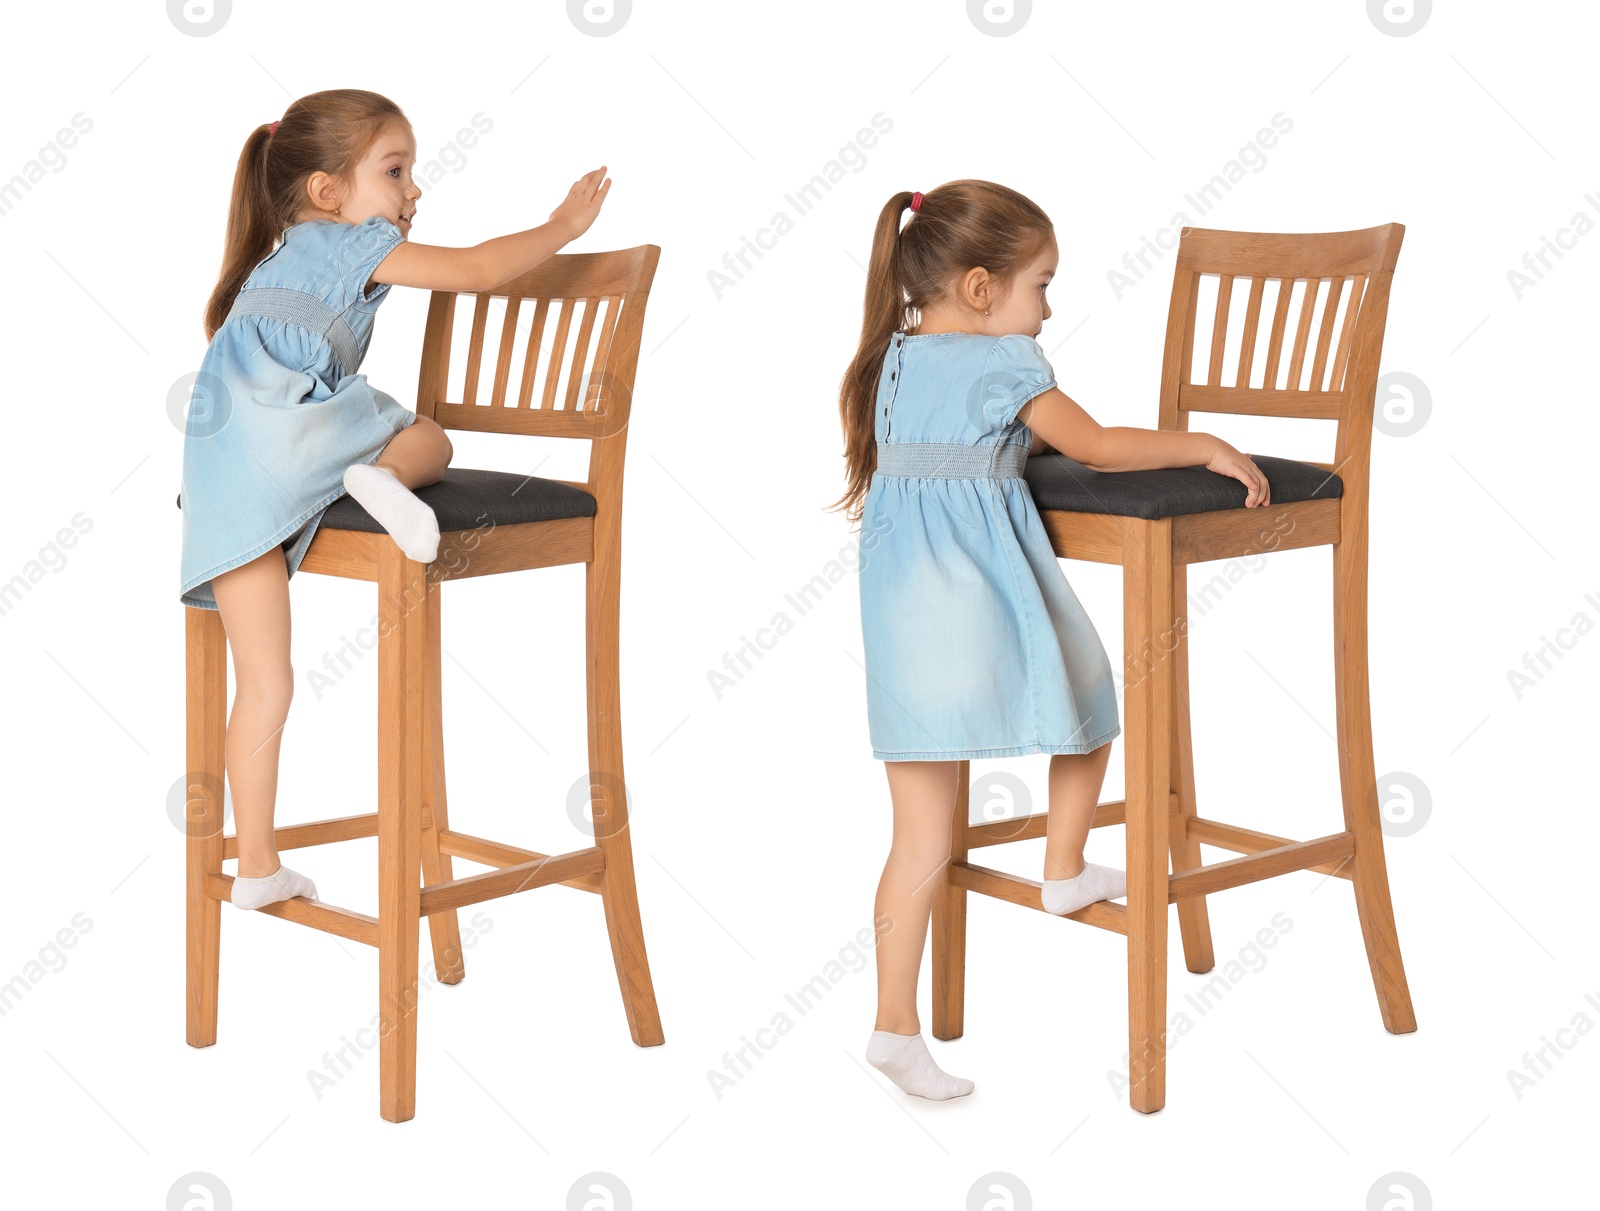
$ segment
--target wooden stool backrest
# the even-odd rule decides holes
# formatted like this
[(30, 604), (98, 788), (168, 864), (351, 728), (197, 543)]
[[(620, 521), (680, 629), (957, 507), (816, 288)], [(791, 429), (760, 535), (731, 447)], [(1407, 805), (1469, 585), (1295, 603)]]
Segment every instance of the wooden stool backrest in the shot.
[[(1364, 517), (1374, 400), (1392, 276), (1405, 229), (1399, 223), (1360, 230), (1311, 234), (1250, 233), (1185, 227), (1181, 234), (1167, 326), (1160, 394), (1160, 429), (1188, 429), (1186, 413), (1199, 412), (1334, 419), (1337, 423), (1333, 468)], [(1192, 381), (1202, 276), (1218, 277), (1218, 293), (1200, 381)], [(1236, 342), (1230, 347), (1229, 318), (1236, 292), (1244, 296), (1244, 318)], [(1225, 364), (1236, 361), (1232, 374), (1225, 374)], [(1271, 285), (1276, 298), (1264, 306)]]
[[(660, 253), (659, 245), (648, 244), (614, 251), (555, 255), (526, 274), (482, 292), (432, 291), (426, 320), (416, 410), (447, 429), (592, 439), (589, 482), (606, 487), (605, 467), (621, 468), (621, 449), (630, 412), (646, 302)], [(456, 300), (463, 296), (475, 299), (461, 400), (447, 400)], [(496, 348), (489, 365), (488, 399), (478, 400), (485, 373), (484, 345), (491, 298), (506, 300)], [(513, 357), (519, 322), (532, 305), (524, 355)], [(515, 393), (508, 392), (514, 360), (521, 362)], [(572, 321), (581, 306), (584, 312), (569, 352)], [(533, 397), (543, 352), (542, 390)], [(557, 394), (563, 371), (567, 376), (566, 389)], [(553, 327), (547, 352), (540, 348)]]

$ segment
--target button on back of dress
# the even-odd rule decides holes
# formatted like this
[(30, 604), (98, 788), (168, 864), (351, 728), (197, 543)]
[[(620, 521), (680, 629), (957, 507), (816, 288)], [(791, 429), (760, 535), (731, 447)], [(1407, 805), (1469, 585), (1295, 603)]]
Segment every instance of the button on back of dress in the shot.
[[(884, 414), (888, 421), (885, 431), (886, 439), (892, 431), (891, 407), (897, 395), (897, 385), (891, 395), (891, 400), (884, 410)], [(901, 346), (903, 337), (896, 335), (894, 345), (897, 349)], [(891, 381), (897, 384), (897, 370), (893, 370), (891, 374)]]

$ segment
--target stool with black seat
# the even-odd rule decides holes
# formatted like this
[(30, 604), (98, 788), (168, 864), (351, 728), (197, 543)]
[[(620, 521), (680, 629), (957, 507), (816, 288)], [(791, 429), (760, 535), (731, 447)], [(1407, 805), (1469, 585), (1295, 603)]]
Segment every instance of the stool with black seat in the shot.
[[(379, 952), (380, 1114), (400, 1122), (415, 1115), (419, 928), (426, 916), (439, 981), (458, 984), (465, 975), (457, 909), (482, 901), (556, 883), (599, 894), (630, 1034), (640, 1047), (663, 1043), (636, 893), (624, 779), (619, 686), (620, 519), (625, 445), (645, 307), (661, 249), (649, 244), (610, 252), (555, 255), (529, 273), (471, 297), (475, 299), (462, 402), (446, 401), (457, 292), (432, 291), (426, 323), (416, 410), (444, 428), (590, 440), (588, 479), (580, 482), (455, 467), (415, 494), (435, 510), (441, 534), (439, 553), (428, 565), (409, 559), (361, 505), (346, 494), (326, 510), (298, 570), (375, 582), (378, 590), (378, 811), (275, 829), (278, 850), (377, 836), (379, 877), (377, 917), (301, 897), (266, 905), (260, 912), (375, 946)], [(586, 564), (587, 749), (595, 844), (552, 855), (454, 830), (447, 819), (441, 703), (440, 587), (444, 581), (574, 563)], [(222, 794), (227, 700), (226, 640), (217, 610), (187, 608), (187, 764), (191, 779), (187, 834), (187, 1042), (199, 1048), (217, 1041), (221, 905), (232, 896), (222, 861), (237, 857), (237, 836), (224, 834)], [(488, 402), (477, 401), (490, 299), (504, 299), (505, 312)], [(533, 309), (518, 394), (506, 399), (520, 312)], [(582, 309), (562, 397), (557, 397), (574, 316)], [(495, 869), (456, 878), (451, 865), (456, 856)], [(537, 402), (531, 397), (540, 355), (548, 347), (544, 389)], [(547, 336), (553, 301), (560, 318)]]
[[(1391, 279), (1405, 228), (1389, 224), (1364, 230), (1321, 234), (1260, 234), (1184, 228), (1178, 249), (1162, 365), (1158, 429), (1186, 431), (1190, 412), (1333, 419), (1337, 424), (1332, 464), (1251, 455), (1271, 484), (1269, 507), (1245, 509), (1245, 485), (1199, 466), (1098, 474), (1059, 453), (1029, 457), (1026, 479), (1057, 556), (1123, 566), (1125, 799), (1097, 804), (1091, 827), (1126, 824), (1126, 906), (1100, 900), (1068, 918), (1127, 936), (1130, 1106), (1151, 1113), (1165, 1105), (1167, 906), (1176, 903), (1187, 970), (1205, 974), (1214, 964), (1206, 895), (1302, 869), (1350, 880), (1384, 1027), (1396, 1035), (1416, 1030), (1391, 904), (1373, 762), (1367, 656), (1367, 570), (1369, 461), (1375, 394)], [(1198, 816), (1191, 741), (1187, 638), (1187, 565), (1324, 544), (1331, 546), (1338, 765), (1345, 826), (1336, 833), (1300, 842)], [(953, 821), (952, 852), (933, 909), (933, 1033), (943, 1040), (963, 1035), (967, 891), (1042, 911), (1041, 883), (971, 862), (973, 849), (1045, 836), (1048, 811), (976, 825), (959, 805)], [(1202, 383), (1193, 380), (1201, 278), (1210, 275), (1219, 285)], [(1245, 306), (1232, 383), (1222, 382), (1235, 290)], [(1201, 843), (1245, 856), (1202, 866)], [(957, 804), (969, 804), (970, 762), (958, 763)], [(1256, 348), (1264, 331), (1265, 360), (1259, 385), (1252, 385)], [(1291, 337), (1288, 321), (1296, 282), (1304, 283)], [(1263, 309), (1270, 284), (1276, 301)]]

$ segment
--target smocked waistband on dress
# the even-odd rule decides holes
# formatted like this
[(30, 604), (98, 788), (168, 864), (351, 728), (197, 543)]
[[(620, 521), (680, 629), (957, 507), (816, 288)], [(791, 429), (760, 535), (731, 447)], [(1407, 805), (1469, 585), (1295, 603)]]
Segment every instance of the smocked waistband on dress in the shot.
[(1003, 478), (1024, 477), (1029, 448), (1020, 442), (976, 444), (920, 442), (878, 442), (876, 474), (885, 476), (966, 479)]
[(344, 375), (352, 374), (361, 361), (357, 339), (341, 314), (311, 292), (291, 288), (271, 287), (254, 287), (240, 290), (228, 314), (228, 319), (241, 315), (257, 315), (293, 323), (324, 337), (329, 343)]

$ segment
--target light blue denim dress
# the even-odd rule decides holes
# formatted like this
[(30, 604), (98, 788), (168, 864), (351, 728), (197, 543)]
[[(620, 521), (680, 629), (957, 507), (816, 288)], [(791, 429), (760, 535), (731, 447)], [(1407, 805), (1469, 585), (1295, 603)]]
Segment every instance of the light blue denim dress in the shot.
[(217, 609), (210, 579), (281, 545), (292, 577), (310, 545), (325, 508), (345, 493), (343, 474), (351, 464), (374, 462), (390, 439), (416, 420), (416, 414), (356, 373), (370, 342), (375, 312), (390, 292), (388, 283), (363, 293), (374, 268), (405, 236), (395, 224), (380, 215), (356, 224), (316, 219), (289, 226), (277, 248), (255, 266), (204, 355), (186, 417), (181, 496), (183, 530), (180, 599), (186, 606)]
[(892, 336), (885, 354), (874, 413), (878, 460), (863, 506), (859, 582), (872, 756), (882, 760), (941, 760), (1092, 751), (1121, 732), (1110, 661), (1099, 637), (1062, 572), (1023, 474), (1033, 434), (1015, 415), (1028, 400), (1056, 384), (1053, 372), (1037, 342), (1025, 335), (991, 336), (961, 332)]

